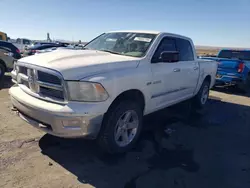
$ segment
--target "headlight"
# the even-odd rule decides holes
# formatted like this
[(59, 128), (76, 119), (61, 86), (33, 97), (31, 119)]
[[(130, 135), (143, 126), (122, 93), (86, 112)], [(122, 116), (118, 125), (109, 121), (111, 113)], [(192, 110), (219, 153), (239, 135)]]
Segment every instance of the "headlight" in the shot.
[(76, 101), (95, 102), (105, 101), (108, 97), (108, 94), (101, 84), (97, 83), (88, 82), (80, 81), (67, 81), (68, 90), (69, 96), (69, 100)]

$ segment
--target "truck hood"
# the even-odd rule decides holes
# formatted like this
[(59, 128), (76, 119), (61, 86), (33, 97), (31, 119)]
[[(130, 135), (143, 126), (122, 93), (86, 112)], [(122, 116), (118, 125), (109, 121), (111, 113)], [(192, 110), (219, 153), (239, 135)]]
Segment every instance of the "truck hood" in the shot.
[(113, 71), (119, 69), (124, 69), (137, 68), (140, 58), (133, 57), (113, 54), (106, 52), (91, 50), (55, 50), (55, 51), (39, 54), (31, 56), (25, 57), (19, 60), (19, 62), (26, 63), (55, 70), (61, 73), (65, 80), (79, 80), (85, 77), (105, 72)]

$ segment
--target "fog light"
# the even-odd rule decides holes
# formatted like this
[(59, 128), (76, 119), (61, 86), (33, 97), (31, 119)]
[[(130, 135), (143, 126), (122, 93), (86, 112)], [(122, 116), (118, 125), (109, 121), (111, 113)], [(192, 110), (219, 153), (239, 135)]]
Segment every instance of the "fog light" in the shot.
[(77, 127), (75, 126), (80, 127), (81, 123), (81, 120), (63, 120), (62, 123), (64, 127)]

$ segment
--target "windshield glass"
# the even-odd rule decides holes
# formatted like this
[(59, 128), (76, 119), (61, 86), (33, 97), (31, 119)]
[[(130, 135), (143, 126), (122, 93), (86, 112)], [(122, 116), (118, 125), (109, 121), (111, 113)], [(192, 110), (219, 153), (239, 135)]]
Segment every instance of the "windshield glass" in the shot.
[(218, 55), (219, 58), (237, 59), (245, 60), (249, 60), (250, 62), (250, 51), (245, 51), (229, 50), (222, 50)]
[(128, 32), (119, 32), (115, 33), (107, 33), (103, 34), (92, 41), (85, 46), (86, 49), (105, 51), (106, 51), (117, 54), (131, 56), (136, 57), (140, 57), (144, 56), (147, 50), (155, 38), (157, 34), (138, 33)]

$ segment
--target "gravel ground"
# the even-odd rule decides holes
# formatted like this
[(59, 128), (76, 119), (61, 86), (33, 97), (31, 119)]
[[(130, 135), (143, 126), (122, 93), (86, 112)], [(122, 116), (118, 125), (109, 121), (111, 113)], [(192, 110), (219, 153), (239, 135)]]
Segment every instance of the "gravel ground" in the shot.
[(19, 119), (11, 109), (8, 93), (10, 85), (10, 77), (6, 76), (4, 86), (0, 92), (0, 187), (7, 188), (37, 188), (41, 187), (64, 188), (90, 187), (107, 188), (146, 188), (150, 187), (187, 188), (250, 188), (250, 115), (250, 99), (242, 94), (224, 88), (211, 91), (209, 104), (201, 113), (189, 113), (190, 106), (186, 103), (153, 114), (145, 118), (145, 129), (136, 148), (127, 154), (110, 156), (102, 153), (93, 141), (78, 139), (74, 140), (57, 138), (44, 133), (36, 129)]

